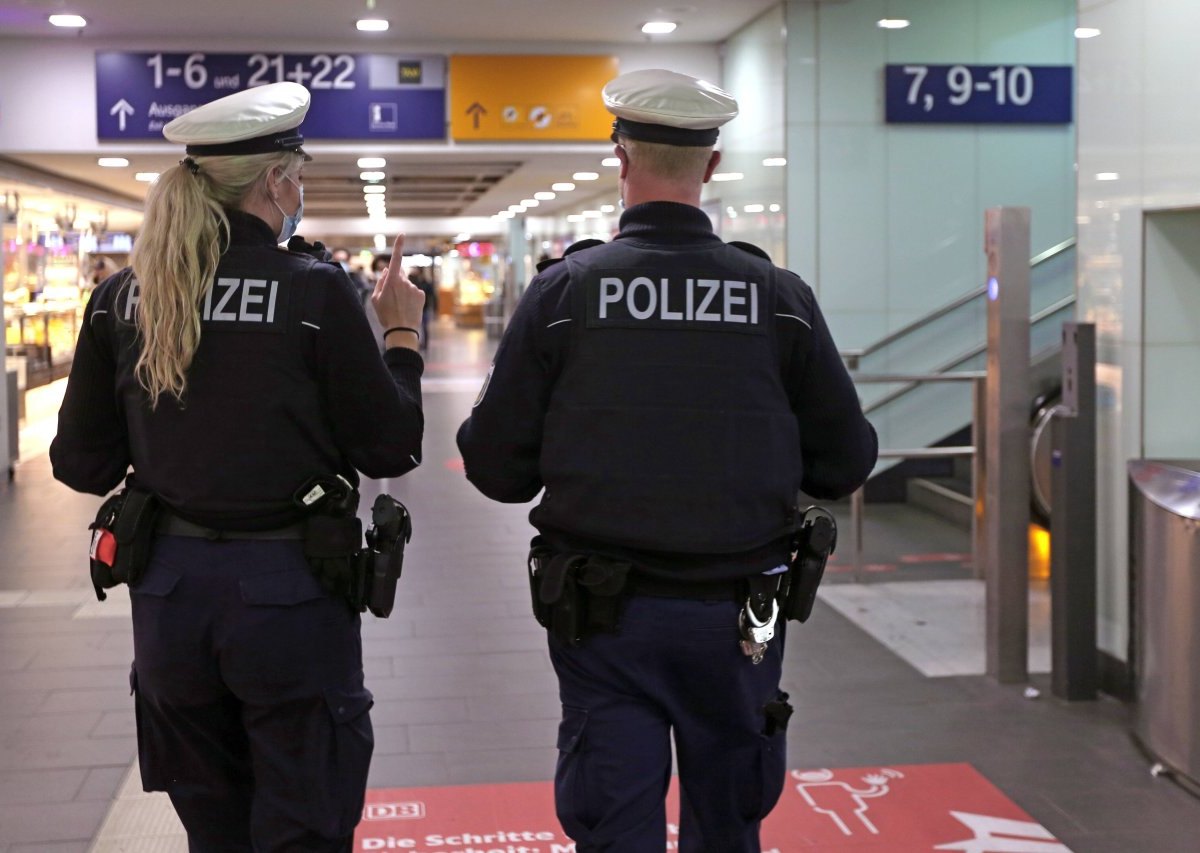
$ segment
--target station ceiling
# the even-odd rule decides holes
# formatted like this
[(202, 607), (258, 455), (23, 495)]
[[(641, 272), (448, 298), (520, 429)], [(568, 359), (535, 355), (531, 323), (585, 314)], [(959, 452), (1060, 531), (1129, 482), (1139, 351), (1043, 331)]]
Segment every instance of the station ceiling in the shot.
[[(472, 52), (512, 52), (514, 44), (529, 52), (552, 53), (557, 43), (567, 52), (579, 52), (584, 45), (601, 53), (620, 45), (663, 43), (719, 44), (779, 1), (769, 0), (687, 0), (661, 3), (632, 0), (297, 0), (265, 2), (218, 0), (148, 4), (141, 0), (0, 0), (0, 37), (76, 39), (86, 51), (98, 42), (110, 47), (120, 40), (168, 40), (176, 44), (183, 35), (211, 44), (215, 37), (270, 38), (272, 42), (292, 46), (359, 43), (363, 52), (411, 51), (418, 45), (437, 45), (429, 52), (447, 52), (455, 44), (470, 44)], [(402, 145), (387, 154), (388, 216), (410, 219), (489, 216), (581, 171), (599, 172), (602, 177), (544, 204), (544, 213), (571, 213), (581, 197), (616, 196), (615, 170), (599, 165), (612, 149), (610, 144), (451, 145), (436, 144)], [(134, 182), (132, 173), (161, 171), (178, 160), (178, 152), (133, 145), (127, 153), (105, 144), (104, 156), (127, 155), (132, 165), (122, 171), (97, 166), (98, 153), (38, 155), (0, 152), (0, 156), (23, 166), (93, 186), (140, 206), (147, 184)], [(345, 145), (315, 143), (305, 147), (316, 157), (306, 168), (305, 216), (340, 220), (364, 216), (357, 153)], [(70, 12), (85, 16), (89, 26), (81, 33), (58, 30), (47, 23), (48, 14)], [(354, 22), (363, 16), (389, 19), (388, 33), (358, 34)], [(679, 23), (673, 35), (648, 37), (639, 28), (649, 20), (669, 20)]]

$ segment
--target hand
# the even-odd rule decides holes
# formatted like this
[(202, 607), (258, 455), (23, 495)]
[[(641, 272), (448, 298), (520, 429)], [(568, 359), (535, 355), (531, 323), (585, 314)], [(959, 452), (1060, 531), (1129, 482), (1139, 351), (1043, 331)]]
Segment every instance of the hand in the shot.
[[(411, 282), (403, 271), (402, 258), (404, 235), (396, 236), (389, 266), (381, 271), (370, 301), (384, 329), (400, 326), (420, 329), (425, 297), (423, 291)], [(417, 345), (416, 335), (397, 332), (390, 336), (390, 340), (384, 343), (401, 344), (415, 349)]]

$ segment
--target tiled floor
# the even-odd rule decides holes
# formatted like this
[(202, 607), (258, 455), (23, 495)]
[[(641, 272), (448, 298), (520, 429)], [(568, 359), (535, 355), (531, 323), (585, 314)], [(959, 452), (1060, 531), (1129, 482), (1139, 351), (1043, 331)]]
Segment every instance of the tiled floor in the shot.
[[(389, 620), (364, 619), (368, 685), (374, 691), (377, 745), (369, 783), (376, 788), (550, 779), (559, 704), (541, 633), (529, 615), (522, 559), (530, 536), (525, 507), (494, 504), (474, 492), (461, 477), (453, 437), (486, 369), (489, 345), (482, 335), (442, 329), (430, 359), (426, 389), (427, 435), (424, 467), (398, 482), (378, 484), (411, 507), (416, 526), (396, 609)], [(798, 711), (788, 731), (791, 767), (833, 767), (968, 762), (1076, 853), (1192, 853), (1200, 848), (1200, 803), (1159, 777), (1129, 740), (1129, 710), (1112, 699), (1067, 706), (1050, 698), (1044, 676), (1035, 676), (1043, 698), (1026, 700), (1023, 685), (998, 687), (983, 676), (929, 677), (835, 609), (821, 603), (810, 623), (789, 632), (785, 682)], [(54, 483), (44, 453), (22, 462), (15, 484), (0, 493), (0, 853), (181, 850), (169, 824), (144, 826), (142, 840), (129, 837), (119, 820), (137, 803), (137, 780), (113, 809), (136, 755), (127, 679), (132, 650), (127, 605), (118, 594), (102, 605), (92, 599), (85, 568), (86, 525), (98, 502)], [(876, 509), (870, 527), (870, 563), (903, 566), (902, 554), (967, 550), (958, 533)], [(924, 622), (962, 607), (949, 589), (912, 580)], [(898, 569), (875, 591), (830, 586), (840, 599), (891, 596), (896, 579), (927, 576)], [(963, 642), (949, 622), (933, 646)], [(938, 582), (958, 582), (970, 575), (955, 567)], [(977, 852), (1032, 848), (997, 845)]]

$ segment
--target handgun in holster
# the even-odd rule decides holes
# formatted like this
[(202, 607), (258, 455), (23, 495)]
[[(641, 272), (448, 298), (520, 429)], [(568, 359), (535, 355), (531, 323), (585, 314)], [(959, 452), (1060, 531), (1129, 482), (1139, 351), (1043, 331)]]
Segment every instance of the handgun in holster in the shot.
[(411, 516), (403, 504), (386, 494), (380, 494), (376, 498), (372, 508), (372, 525), (366, 534), (367, 549), (366, 553), (364, 579), (361, 602), (378, 618), (388, 618), (393, 608), (397, 583), (402, 573), (405, 546), (411, 540), (412, 530)]
[(98, 600), (103, 601), (108, 597), (104, 591), (124, 582), (133, 588), (139, 582), (148, 563), (161, 506), (155, 495), (135, 485), (128, 486), (106, 499), (102, 504), (93, 523), (89, 525), (92, 535), (89, 551), (90, 575)]
[(805, 622), (810, 617), (828, 558), (835, 550), (837, 537), (836, 521), (828, 511), (820, 507), (810, 506), (801, 514), (801, 520), (793, 541), (794, 554), (788, 574), (788, 587), (784, 605), (785, 619)]

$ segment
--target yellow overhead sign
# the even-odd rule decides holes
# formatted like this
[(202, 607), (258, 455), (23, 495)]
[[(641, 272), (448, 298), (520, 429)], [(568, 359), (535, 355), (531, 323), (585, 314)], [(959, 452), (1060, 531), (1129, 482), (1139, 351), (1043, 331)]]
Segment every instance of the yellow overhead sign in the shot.
[(604, 85), (619, 73), (616, 57), (599, 56), (489, 55), (452, 55), (449, 62), (451, 137), (454, 141), (549, 140), (603, 141), (609, 138), (613, 117), (603, 106), (601, 91)]

